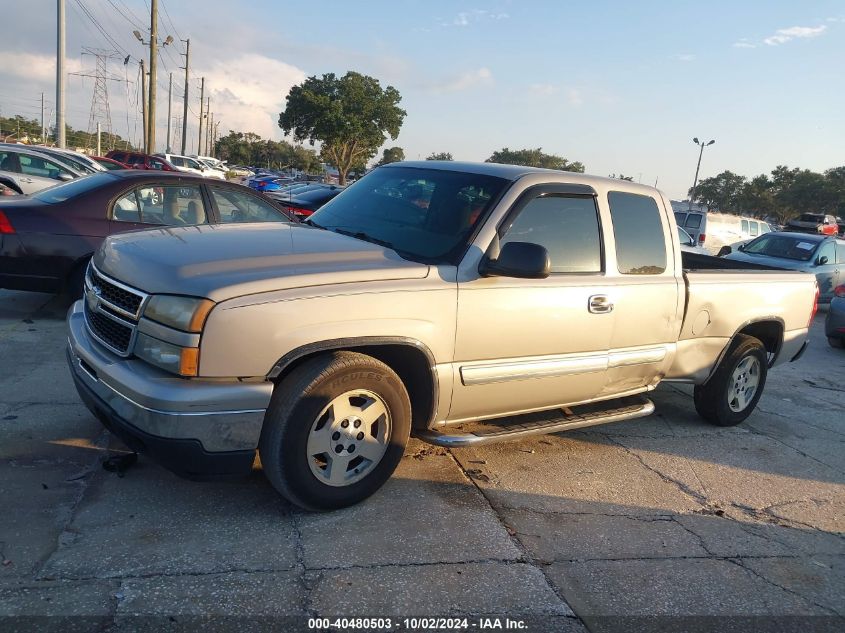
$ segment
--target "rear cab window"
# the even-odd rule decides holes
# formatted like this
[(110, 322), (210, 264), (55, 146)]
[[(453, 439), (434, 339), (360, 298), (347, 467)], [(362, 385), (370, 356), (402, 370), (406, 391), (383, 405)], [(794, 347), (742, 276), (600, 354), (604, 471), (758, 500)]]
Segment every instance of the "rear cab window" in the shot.
[(662, 216), (656, 200), (650, 196), (625, 192), (611, 191), (608, 196), (616, 248), (617, 266), (620, 273), (628, 275), (653, 275), (665, 273), (667, 265), (666, 241), (664, 236)]

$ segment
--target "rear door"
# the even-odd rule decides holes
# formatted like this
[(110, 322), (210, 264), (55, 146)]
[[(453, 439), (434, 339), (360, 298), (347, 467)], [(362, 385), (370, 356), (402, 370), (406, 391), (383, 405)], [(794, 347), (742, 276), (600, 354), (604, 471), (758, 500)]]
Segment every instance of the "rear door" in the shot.
[(682, 323), (684, 283), (680, 269), (675, 268), (675, 236), (671, 234), (669, 218), (657, 194), (610, 190), (601, 202), (607, 204), (613, 232), (613, 249), (608, 258), (607, 281), (611, 285), (614, 323), (609, 343), (609, 370), (602, 396), (617, 395), (655, 386), (672, 362)]

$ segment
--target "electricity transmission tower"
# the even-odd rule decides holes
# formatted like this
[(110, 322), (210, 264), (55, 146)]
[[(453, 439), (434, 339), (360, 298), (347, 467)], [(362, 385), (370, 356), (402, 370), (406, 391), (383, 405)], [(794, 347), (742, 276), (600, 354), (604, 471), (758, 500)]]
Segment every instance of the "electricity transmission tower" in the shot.
[(123, 56), (116, 51), (85, 47), (82, 54), (95, 56), (96, 66), (94, 70), (72, 74), (84, 77), (90, 77), (95, 79), (88, 125), (86, 149), (91, 149), (92, 142), (96, 145), (94, 138), (97, 128), (99, 122), (107, 135), (107, 148), (114, 149), (115, 140), (112, 125), (108, 92), (108, 81), (124, 81), (120, 76), (107, 72), (107, 63), (109, 59), (117, 59), (124, 60)]

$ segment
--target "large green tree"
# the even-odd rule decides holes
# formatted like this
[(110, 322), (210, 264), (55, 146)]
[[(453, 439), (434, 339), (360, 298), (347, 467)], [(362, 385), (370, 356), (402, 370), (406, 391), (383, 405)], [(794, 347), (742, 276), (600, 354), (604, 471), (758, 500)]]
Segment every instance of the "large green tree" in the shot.
[(694, 190), (690, 188), (689, 195), (694, 196), (693, 201), (702, 203), (710, 210), (722, 210), (736, 208), (747, 181), (745, 177), (726, 170), (714, 177), (700, 180)]
[(348, 171), (355, 165), (370, 160), (387, 138), (396, 139), (406, 114), (398, 105), (401, 100), (401, 94), (392, 85), (382, 89), (378, 79), (351, 71), (340, 78), (331, 73), (307, 78), (302, 84), (292, 87), (286, 99), (286, 108), (279, 116), (279, 126), (298, 141), (321, 142), (321, 157), (338, 168), (340, 184), (345, 184)]
[(378, 166), (385, 165), (390, 163), (404, 161), (405, 157), (404, 150), (400, 147), (396, 147), (388, 148), (384, 148), (381, 160), (375, 165)]
[(542, 152), (542, 148), (513, 150), (506, 147), (501, 150), (495, 152), (484, 162), (510, 164), (537, 167), (582, 173), (586, 170), (581, 162), (571, 162), (563, 157)]
[(454, 161), (452, 154), (448, 152), (439, 152), (437, 153), (433, 153), (428, 156), (425, 160), (434, 161)]

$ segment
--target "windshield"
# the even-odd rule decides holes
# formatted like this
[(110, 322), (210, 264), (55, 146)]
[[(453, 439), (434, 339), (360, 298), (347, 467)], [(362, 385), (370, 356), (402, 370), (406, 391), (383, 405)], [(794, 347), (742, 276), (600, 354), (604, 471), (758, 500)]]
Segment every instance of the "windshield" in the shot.
[(810, 261), (815, 251), (821, 242), (817, 240), (809, 240), (800, 236), (796, 236), (780, 234), (766, 234), (752, 241), (745, 246), (744, 252), (752, 254), (802, 261)]
[(56, 160), (84, 175), (97, 173), (97, 171), (81, 161), (74, 158), (66, 154), (55, 152), (42, 152), (47, 154)]
[(802, 214), (799, 219), (799, 221), (806, 222), (822, 223), (824, 219), (822, 215), (814, 214)]
[(463, 250), (474, 226), (510, 182), (504, 179), (471, 173), (406, 167), (385, 167), (371, 172), (325, 205), (311, 217), (311, 224), (391, 247), (410, 259), (434, 263), (453, 263)]
[(60, 203), (77, 196), (85, 193), (113, 181), (114, 177), (106, 172), (102, 172), (89, 176), (83, 177), (39, 191), (31, 197), (45, 203), (52, 204)]

